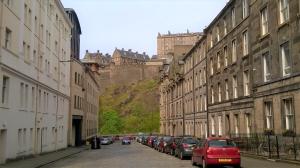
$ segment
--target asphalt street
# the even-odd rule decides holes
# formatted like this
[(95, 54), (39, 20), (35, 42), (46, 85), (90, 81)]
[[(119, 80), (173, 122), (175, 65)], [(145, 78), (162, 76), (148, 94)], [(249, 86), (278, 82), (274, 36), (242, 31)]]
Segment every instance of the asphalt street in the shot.
[[(192, 166), (190, 160), (181, 160), (172, 156), (166, 154), (160, 153), (150, 148), (134, 142), (133, 144), (129, 145), (123, 145), (122, 146), (120, 142), (116, 142), (115, 144), (104, 146), (99, 150), (88, 150), (68, 158), (43, 167), (41, 168), (194, 168), (197, 166)], [(245, 168), (300, 168), (300, 166), (296, 165), (269, 161), (250, 158), (242, 157), (242, 167)]]

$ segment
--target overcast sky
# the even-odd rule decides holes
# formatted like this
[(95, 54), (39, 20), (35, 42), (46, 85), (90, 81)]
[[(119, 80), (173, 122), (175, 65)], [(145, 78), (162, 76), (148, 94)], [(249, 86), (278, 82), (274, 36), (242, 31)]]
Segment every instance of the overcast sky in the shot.
[(200, 32), (207, 26), (226, 4), (228, 0), (61, 0), (65, 8), (71, 8), (75, 9), (80, 21), (82, 31), (81, 40), (81, 59), (84, 55), (86, 49), (91, 52), (95, 52), (98, 50), (103, 53), (107, 53), (112, 54), (114, 47), (134, 50), (132, 51), (145, 52), (151, 56), (156, 54), (156, 39), (158, 32), (164, 34), (168, 32), (168, 29), (172, 33), (177, 33), (186, 32), (187, 28), (191, 32)]

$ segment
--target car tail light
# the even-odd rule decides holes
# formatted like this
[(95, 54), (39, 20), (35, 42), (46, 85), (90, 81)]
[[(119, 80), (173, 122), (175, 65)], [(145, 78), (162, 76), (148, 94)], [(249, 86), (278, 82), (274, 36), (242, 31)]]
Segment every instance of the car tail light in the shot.
[(168, 143), (164, 142), (164, 146), (168, 145), (166, 144)]
[(189, 145), (184, 143), (182, 144), (183, 148), (189, 148)]
[(212, 152), (212, 151), (209, 147), (206, 152), (207, 154), (211, 154)]
[(237, 149), (237, 153), (240, 154), (240, 149)]

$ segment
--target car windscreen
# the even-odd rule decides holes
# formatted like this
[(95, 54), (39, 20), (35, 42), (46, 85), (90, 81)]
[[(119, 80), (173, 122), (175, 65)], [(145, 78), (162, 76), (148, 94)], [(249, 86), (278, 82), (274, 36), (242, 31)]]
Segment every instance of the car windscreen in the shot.
[(188, 139), (183, 139), (183, 143), (192, 144), (197, 144), (197, 140), (196, 140), (192, 138), (186, 138)]
[(231, 140), (211, 140), (208, 142), (208, 146), (211, 147), (236, 147), (236, 144)]

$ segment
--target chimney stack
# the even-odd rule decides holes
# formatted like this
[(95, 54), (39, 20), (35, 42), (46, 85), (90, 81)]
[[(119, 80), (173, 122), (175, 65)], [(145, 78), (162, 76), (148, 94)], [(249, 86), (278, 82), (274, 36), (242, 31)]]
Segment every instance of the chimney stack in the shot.
[(86, 50), (86, 54), (87, 53), (90, 51)]
[(133, 50), (131, 49), (127, 50), (130, 52)]
[(124, 48), (122, 48), (122, 51), (124, 51)]
[(143, 51), (143, 55), (146, 55), (145, 51), (144, 53)]
[(99, 50), (97, 50), (98, 55), (99, 54)]

